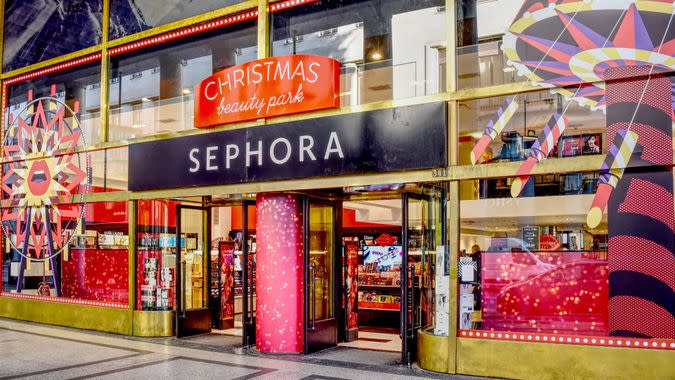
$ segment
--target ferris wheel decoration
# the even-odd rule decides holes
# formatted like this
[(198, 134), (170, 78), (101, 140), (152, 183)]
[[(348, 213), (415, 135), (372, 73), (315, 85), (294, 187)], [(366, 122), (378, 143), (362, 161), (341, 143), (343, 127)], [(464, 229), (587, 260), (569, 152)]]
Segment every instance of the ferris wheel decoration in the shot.
[(72, 108), (56, 96), (56, 87), (51, 86), (51, 96), (34, 99), (31, 90), (28, 94), (28, 101), (16, 116), (8, 114), (6, 131), (3, 141), (3, 156), (5, 161), (2, 179), (2, 196), (6, 206), (2, 210), (2, 226), (6, 244), (21, 255), (19, 279), (16, 292), (21, 292), (23, 270), (33, 261), (50, 263), (53, 272), (56, 294), (60, 295), (58, 276), (54, 263), (56, 256), (66, 251), (74, 232), (83, 222), (84, 208), (84, 194), (89, 192), (91, 183), (89, 154), (76, 152), (77, 147), (86, 145), (79, 123), (79, 102), (75, 101)]

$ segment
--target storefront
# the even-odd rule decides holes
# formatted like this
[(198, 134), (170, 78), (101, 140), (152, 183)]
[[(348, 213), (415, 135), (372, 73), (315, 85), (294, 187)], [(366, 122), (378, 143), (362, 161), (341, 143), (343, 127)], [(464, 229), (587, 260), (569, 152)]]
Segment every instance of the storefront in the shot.
[[(13, 1), (4, 8), (3, 74), (2, 281), (0, 316), (136, 336), (187, 336), (215, 331), (236, 344), (269, 353), (308, 353), (338, 345), (357, 347), (368, 339), (401, 353), (401, 362), (440, 372), (515, 378), (614, 377), (670, 378), (675, 372), (675, 250), (673, 198), (673, 71), (672, 1), (497, 1), (393, 0), (193, 1), (189, 9), (176, 2), (159, 7), (151, 1), (86, 0), (63, 11), (33, 9), (30, 1)], [(18, 19), (28, 11), (40, 15), (29, 29)]]

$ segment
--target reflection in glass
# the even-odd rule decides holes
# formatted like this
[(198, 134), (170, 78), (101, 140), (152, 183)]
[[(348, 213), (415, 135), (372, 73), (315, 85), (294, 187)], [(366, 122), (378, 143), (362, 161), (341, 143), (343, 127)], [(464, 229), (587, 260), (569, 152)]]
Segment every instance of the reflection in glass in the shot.
[(243, 0), (165, 0), (160, 1), (152, 0), (110, 0), (110, 39), (115, 39), (156, 27), (184, 19), (245, 1)]
[(203, 245), (204, 241), (203, 235), (204, 231), (203, 227), (204, 219), (202, 210), (181, 209), (181, 240), (180, 244), (181, 248), (181, 285), (183, 293), (181, 297), (182, 305), (182, 310), (200, 309), (206, 307), (206, 299), (207, 289), (205, 285), (206, 273), (204, 263), (204, 249)]
[[(433, 0), (357, 1), (344, 2), (327, 0), (272, 14), (273, 55), (302, 54), (313, 54), (331, 57), (341, 62), (341, 105), (353, 105), (384, 100), (405, 98), (437, 93), (445, 90), (445, 73), (446, 23), (445, 2)], [(255, 55), (252, 47), (244, 52), (250, 55)]]
[(334, 224), (333, 207), (316, 204), (310, 204), (309, 229), (309, 252), (310, 256), (309, 260), (310, 280), (310, 303), (315, 302), (311, 307), (314, 319), (319, 320), (333, 318), (333, 244)]
[[(51, 96), (52, 86), (55, 86), (55, 97), (65, 104), (72, 110), (79, 109), (80, 128), (82, 129), (82, 139), (80, 143), (83, 146), (96, 144), (101, 141), (99, 132), (100, 118), (100, 64), (96, 63), (83, 66), (70, 70), (42, 76), (14, 84), (8, 86), (8, 93), (7, 108), (5, 114), (5, 125), (7, 125), (10, 115), (14, 119), (22, 112), (28, 103), (29, 92), (32, 92), (32, 99)], [(74, 125), (70, 110), (66, 109), (65, 120), (70, 125)]]
[(546, 126), (553, 113), (565, 114), (569, 121), (561, 138), (549, 154), (549, 158), (558, 157), (558, 158), (600, 154), (605, 152), (605, 139), (606, 117), (602, 110), (594, 110), (589, 107), (580, 105), (575, 100), (566, 100), (562, 95), (553, 94), (548, 89), (511, 97), (503, 96), (460, 102), (460, 163), (470, 164), (472, 150), (483, 136), (484, 132), (491, 122), (495, 123), (501, 113), (499, 109), (505, 109), (505, 102), (512, 99), (517, 105), (515, 112), (501, 132), (487, 146), (477, 163), (484, 163), (525, 160), (531, 148)]
[(4, 23), (3, 66), (3, 72), (18, 69), (39, 62), (83, 49), (101, 43), (102, 33), (101, 29), (103, 4), (103, 0), (61, 0), (51, 1), (19, 0), (6, 0), (5, 5)]
[(247, 62), (250, 58), (242, 53), (241, 48), (256, 44), (256, 33), (255, 22), (245, 22), (236, 25), (188, 38), (134, 54), (111, 57), (109, 97), (110, 108), (109, 115), (110, 137), (111, 141), (184, 130), (193, 128), (193, 87), (202, 80), (216, 72), (235, 65)]

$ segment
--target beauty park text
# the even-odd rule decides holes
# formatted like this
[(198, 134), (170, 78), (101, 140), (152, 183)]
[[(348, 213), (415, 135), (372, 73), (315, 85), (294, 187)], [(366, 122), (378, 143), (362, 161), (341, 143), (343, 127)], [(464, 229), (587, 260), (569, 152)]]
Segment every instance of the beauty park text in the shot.
[(339, 62), (330, 58), (310, 55), (289, 55), (258, 60), (235, 66), (221, 71), (205, 79), (195, 87), (195, 127), (206, 128), (228, 123), (339, 107)]

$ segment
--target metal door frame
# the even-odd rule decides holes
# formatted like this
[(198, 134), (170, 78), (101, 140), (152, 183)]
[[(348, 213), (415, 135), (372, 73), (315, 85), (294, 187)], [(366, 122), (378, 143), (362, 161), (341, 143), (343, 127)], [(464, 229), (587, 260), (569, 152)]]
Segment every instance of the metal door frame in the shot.
[[(183, 282), (185, 279), (182, 273), (182, 247), (181, 243), (182, 221), (182, 210), (191, 210), (202, 211), (203, 249), (203, 259), (204, 275), (203, 286), (209, 286), (209, 293), (210, 291), (211, 268), (210, 264), (211, 208), (207, 206), (200, 206), (184, 205), (178, 204), (176, 207), (176, 262), (175, 277), (176, 283), (175, 306), (175, 334), (177, 338), (209, 332), (211, 331), (211, 323), (210, 296), (205, 296), (205, 307), (200, 309), (190, 310), (184, 309), (182, 304), (183, 298), (183, 293), (185, 289)], [(189, 333), (185, 334), (183, 330), (183, 322), (191, 319), (198, 319), (200, 323), (204, 320), (208, 320), (208, 330), (203, 326), (199, 325), (199, 331), (194, 334)], [(206, 251), (208, 247), (208, 255)]]
[(339, 338), (339, 324), (341, 320), (340, 313), (341, 286), (342, 276), (341, 274), (342, 266), (341, 254), (342, 250), (342, 233), (341, 229), (342, 221), (342, 201), (328, 201), (311, 197), (311, 196), (304, 194), (301, 197), (301, 201), (303, 224), (303, 276), (304, 282), (303, 319), (304, 331), (303, 352), (306, 354), (330, 347), (328, 345), (317, 350), (313, 350), (311, 335), (316, 332), (316, 319), (314, 319), (310, 309), (315, 310), (312, 306), (314, 303), (310, 301), (310, 270), (309, 272), (310, 251), (309, 247), (310, 239), (310, 204), (315, 204), (332, 207), (333, 211), (332, 248), (332, 286), (333, 300), (332, 305), (333, 313), (331, 318), (325, 319), (317, 322), (324, 322), (323, 324), (330, 325), (326, 329), (334, 329), (335, 335), (335, 339), (334, 346), (336, 346)]

